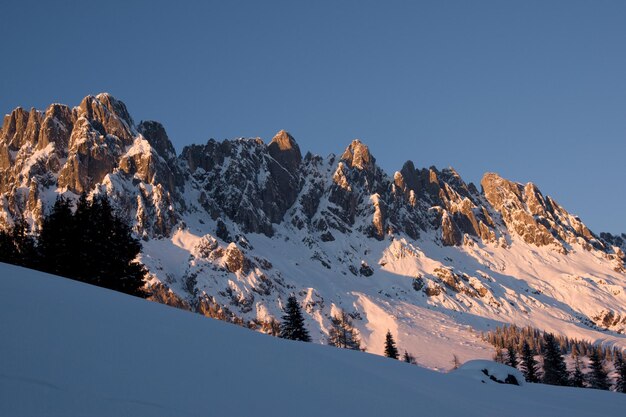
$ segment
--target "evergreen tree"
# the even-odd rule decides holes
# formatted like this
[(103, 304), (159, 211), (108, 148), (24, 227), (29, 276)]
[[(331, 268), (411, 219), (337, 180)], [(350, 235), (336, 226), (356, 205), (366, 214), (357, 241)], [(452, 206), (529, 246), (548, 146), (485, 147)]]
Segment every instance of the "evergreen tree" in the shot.
[(515, 348), (511, 345), (507, 348), (507, 359), (506, 364), (514, 368), (517, 368), (518, 364), (518, 360), (517, 355)]
[(132, 234), (130, 226), (119, 216), (113, 210), (106, 195), (96, 196), (90, 203), (84, 194), (79, 199), (74, 217), (77, 238), (73, 243), (77, 247), (74, 252), (80, 266), (79, 279), (89, 283), (129, 294), (140, 296), (146, 296), (142, 289), (144, 284), (145, 268), (135, 260), (141, 249), (141, 244)]
[(300, 307), (295, 296), (293, 294), (289, 296), (285, 309), (285, 313), (280, 328), (280, 333), (279, 337), (286, 339), (310, 342), (311, 339), (307, 330), (304, 325), (304, 319), (302, 315)]
[(591, 369), (589, 381), (590, 388), (598, 389), (603, 390), (608, 390), (610, 386), (607, 373), (602, 364), (603, 356), (599, 346), (592, 351), (589, 356)]
[(95, 219), (95, 212), (93, 204), (87, 198), (87, 194), (83, 192), (77, 202), (73, 220), (74, 226), (76, 230), (76, 237), (72, 244), (72, 252), (76, 254), (77, 261), (82, 271), (85, 276), (93, 276), (95, 269), (94, 265), (103, 254), (96, 251), (100, 249), (96, 241), (102, 236), (96, 236), (99, 228), (98, 219)]
[(13, 241), (12, 235), (11, 231), (0, 230), (0, 262), (11, 264), (16, 264), (17, 254), (17, 250)]
[(35, 241), (30, 232), (30, 229), (28, 224), (21, 214), (14, 223), (11, 234), (11, 238), (13, 242), (14, 250), (14, 258), (12, 263), (16, 265), (32, 268), (36, 267), (36, 250)]
[(405, 350), (404, 353), (402, 360), (407, 363), (411, 364), (415, 364), (416, 362), (414, 356), (413, 356)]
[(354, 350), (360, 350), (360, 340), (358, 335), (358, 331), (354, 328), (351, 318), (345, 311), (341, 310), (338, 315), (331, 317), (331, 326), (328, 339), (329, 344), (336, 347)]
[(575, 356), (574, 370), (573, 371), (570, 380), (570, 386), (582, 388), (585, 387), (585, 376), (583, 372), (581, 367), (582, 365), (578, 356)]
[(399, 357), (399, 353), (392, 335), (390, 331), (388, 330), (386, 334), (385, 345), (385, 352), (384, 352), (386, 357), (394, 359), (398, 359)]
[(39, 249), (40, 257), (39, 261), (41, 270), (54, 274), (74, 279), (78, 279), (80, 272), (80, 263), (76, 256), (77, 252), (76, 246), (77, 238), (73, 215), (69, 201), (63, 197), (58, 197), (55, 202), (50, 213), (44, 219), (39, 238)]
[(96, 197), (90, 202), (84, 193), (77, 202), (76, 213), (72, 212), (70, 202), (61, 196), (57, 199), (49, 215), (45, 217), (39, 239), (39, 249), (40, 257), (39, 268), (44, 271), (133, 295), (145, 297), (147, 295), (143, 290), (146, 269), (135, 260), (141, 249), (141, 244), (133, 235), (129, 225), (113, 211), (106, 195)]
[(565, 386), (569, 384), (567, 370), (558, 342), (555, 340), (554, 335), (547, 333), (545, 336), (545, 342), (543, 346), (543, 362), (544, 374), (542, 382), (546, 384)]
[(626, 393), (626, 363), (621, 352), (616, 352), (614, 364), (617, 375), (615, 387), (615, 392)]
[(119, 216), (115, 214), (105, 194), (103, 197), (94, 199), (93, 205), (96, 213), (94, 217), (98, 222), (98, 229), (93, 238), (95, 248), (100, 247), (101, 252), (110, 256), (96, 256), (97, 261), (96, 274), (99, 285), (129, 294), (143, 296), (144, 293), (142, 289), (146, 272), (145, 268), (136, 259), (141, 250), (141, 243), (133, 236), (131, 227)]
[(520, 365), (521, 370), (524, 375), (527, 382), (535, 383), (539, 382), (539, 378), (538, 363), (534, 358), (535, 354), (534, 350), (530, 346), (528, 342), (524, 341), (522, 347), (521, 364)]

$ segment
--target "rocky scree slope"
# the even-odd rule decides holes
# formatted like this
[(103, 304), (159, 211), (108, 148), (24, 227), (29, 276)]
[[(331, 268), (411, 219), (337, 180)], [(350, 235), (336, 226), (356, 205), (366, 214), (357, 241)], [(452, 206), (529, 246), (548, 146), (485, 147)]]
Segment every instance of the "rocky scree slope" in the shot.
[(498, 324), (511, 322), (626, 347), (625, 235), (596, 234), (533, 184), (522, 185), (488, 172), (479, 187), (464, 181), (454, 169), (418, 168), (409, 160), (392, 177), (380, 169), (366, 145), (355, 139), (340, 156), (303, 155), (292, 135), (282, 130), (267, 144), (260, 139), (209, 140), (206, 144), (187, 146), (178, 157), (161, 123), (151, 121), (135, 123), (124, 104), (108, 94), (86, 97), (76, 108), (54, 103), (43, 112), (18, 108), (5, 117), (0, 134), (0, 224), (8, 228), (17, 216), (25, 216), (36, 232), (57, 194), (76, 199), (80, 192), (108, 194), (118, 210), (128, 217), (144, 244), (141, 260), (149, 270), (154, 300), (271, 332), (271, 318), (279, 319), (287, 296), (294, 292), (303, 305), (314, 340), (325, 343), (331, 316), (342, 308), (353, 317), (368, 350), (380, 353), (386, 329), (394, 331), (402, 348), (413, 352), (426, 365), (444, 368), (452, 351), (465, 358), (490, 356), (490, 350), (476, 334)]

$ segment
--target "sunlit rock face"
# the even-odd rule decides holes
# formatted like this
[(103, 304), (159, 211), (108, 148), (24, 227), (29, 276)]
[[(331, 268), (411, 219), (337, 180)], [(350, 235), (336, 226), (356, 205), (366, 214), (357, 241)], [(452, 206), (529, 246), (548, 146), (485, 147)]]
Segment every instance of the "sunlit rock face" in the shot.
[(579, 218), (570, 214), (549, 197), (544, 197), (538, 188), (532, 182), (524, 185), (506, 180), (493, 173), (487, 173), (483, 178), (481, 182), (485, 198), (495, 211), (501, 215), (509, 232), (519, 236), (528, 243), (539, 246), (553, 245), (566, 252), (569, 245), (580, 241), (589, 247), (604, 249), (605, 245), (583, 224)]
[[(577, 331), (600, 328), (612, 332), (626, 331), (626, 308), (622, 308), (626, 235), (596, 234), (533, 184), (519, 184), (488, 172), (478, 187), (465, 181), (453, 168), (417, 167), (410, 160), (391, 175), (382, 170), (366, 144), (354, 139), (341, 154), (324, 156), (303, 153), (293, 135), (282, 129), (268, 142), (258, 138), (240, 138), (186, 146), (178, 155), (163, 125), (156, 121), (134, 122), (125, 104), (107, 94), (86, 97), (76, 108), (54, 103), (44, 111), (17, 108), (5, 117), (0, 133), (0, 227), (7, 228), (21, 215), (38, 231), (44, 216), (59, 195), (76, 200), (81, 193), (109, 195), (115, 209), (127, 219), (144, 245), (139, 259), (150, 270), (149, 286), (154, 300), (269, 332), (274, 328), (287, 296), (294, 292), (300, 300), (316, 340), (325, 342), (331, 315), (339, 308), (348, 310), (374, 350), (381, 331), (395, 325), (406, 336), (427, 322), (441, 320), (469, 325), (508, 321), (524, 325), (560, 318), (554, 328), (575, 323)], [(454, 337), (465, 340), (472, 335), (458, 329)]]
[[(3, 194), (4, 222), (11, 223), (14, 216), (25, 215), (35, 227), (39, 227), (46, 208), (53, 203), (56, 194), (65, 194), (70, 197), (85, 193), (105, 192), (111, 195), (119, 209), (132, 220), (138, 233), (150, 235), (167, 235), (178, 221), (172, 202), (177, 196), (176, 187), (182, 187), (183, 181), (172, 146), (164, 131), (150, 130), (145, 126), (136, 127), (124, 104), (106, 93), (87, 97), (75, 108), (53, 103), (43, 114), (33, 109), (29, 112), (18, 108), (5, 118), (0, 137), (0, 190)], [(155, 137), (155, 148), (141, 134), (142, 129), (150, 138)]]
[(612, 247), (621, 248), (612, 238), (599, 239), (576, 217), (571, 215), (549, 197), (545, 197), (534, 184), (519, 185), (488, 172), (481, 181), (482, 191), (464, 181), (454, 169), (418, 168), (409, 160), (391, 178), (379, 168), (367, 145), (358, 140), (353, 140), (341, 155), (324, 158), (308, 154), (304, 158), (293, 136), (283, 129), (267, 144), (260, 139), (210, 140), (204, 145), (186, 146), (178, 157), (163, 125), (155, 121), (134, 122), (124, 103), (106, 93), (85, 97), (76, 108), (54, 103), (43, 112), (18, 108), (5, 117), (0, 134), (0, 187), (5, 222), (10, 223), (13, 216), (25, 214), (37, 227), (52, 195), (108, 192), (135, 224), (136, 231), (143, 235), (167, 236), (179, 221), (181, 215), (197, 204), (210, 220), (228, 219), (238, 225), (243, 233), (261, 233), (272, 237), (276, 225), (286, 221), (299, 229), (306, 229), (326, 240), (334, 240), (334, 232), (355, 231), (378, 240), (400, 233), (417, 240), (425, 230), (439, 230), (439, 243), (449, 247), (478, 242), (496, 242), (513, 233), (532, 245), (555, 247), (564, 252), (574, 242), (582, 242), (588, 247), (613, 253)]
[(403, 233), (412, 238), (419, 238), (421, 232), (432, 229), (440, 230), (440, 243), (450, 246), (461, 245), (473, 240), (494, 242), (508, 232), (517, 235), (527, 242), (539, 246), (552, 245), (566, 251), (569, 244), (580, 241), (601, 250), (606, 244), (597, 237), (576, 217), (571, 215), (550, 198), (544, 196), (534, 184), (520, 185), (488, 172), (481, 181), (482, 191), (467, 183), (451, 168), (439, 170), (434, 167), (417, 169), (410, 160), (391, 178), (379, 168), (367, 145), (355, 139), (339, 157), (322, 158), (308, 154), (304, 159), (294, 137), (282, 129), (268, 144), (258, 139), (240, 139), (189, 146), (178, 156), (162, 125), (151, 120), (135, 124), (124, 103), (107, 94), (86, 97), (76, 108), (54, 103), (43, 112), (18, 108), (5, 117), (0, 135), (0, 185), (6, 222), (15, 215), (26, 214), (37, 225), (47, 204), (41, 197), (43, 191), (79, 193), (107, 192), (111, 194), (136, 223), (136, 230), (142, 234), (168, 235), (177, 222), (180, 213), (190, 206), (185, 188), (198, 190), (197, 201), (211, 219), (228, 218), (240, 226), (242, 231), (274, 235), (274, 225), (287, 220), (300, 229), (305, 227), (333, 239), (332, 229), (343, 233), (354, 228), (367, 236), (380, 240), (389, 234)]

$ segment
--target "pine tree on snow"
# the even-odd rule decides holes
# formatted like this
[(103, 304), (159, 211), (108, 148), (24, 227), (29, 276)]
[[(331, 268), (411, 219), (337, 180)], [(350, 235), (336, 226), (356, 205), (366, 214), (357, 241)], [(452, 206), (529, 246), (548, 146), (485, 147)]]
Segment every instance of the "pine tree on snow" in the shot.
[(133, 235), (130, 227), (121, 216), (117, 215), (111, 206), (106, 195), (94, 197), (91, 202), (83, 192), (77, 203), (77, 209), (73, 214), (70, 201), (62, 197), (58, 197), (51, 211), (44, 219), (39, 238), (38, 251), (38, 269), (55, 274), (133, 295), (143, 297), (147, 295), (143, 290), (146, 269), (135, 260), (141, 249), (141, 244)]
[(582, 365), (578, 356), (576, 354), (575, 358), (574, 369), (571, 375), (570, 382), (570, 386), (581, 388), (585, 387), (585, 376), (582, 370)]
[(522, 348), (522, 353), (520, 366), (521, 370), (524, 375), (527, 382), (535, 383), (539, 382), (539, 378), (538, 363), (534, 357), (535, 353), (528, 343), (529, 342), (524, 341)]
[(39, 238), (40, 268), (43, 271), (62, 276), (74, 279), (78, 279), (78, 270), (82, 265), (77, 265), (76, 252), (77, 233), (70, 202), (63, 197), (58, 197), (55, 202), (49, 214), (44, 218)]
[(545, 336), (545, 340), (543, 348), (543, 364), (544, 374), (542, 382), (546, 384), (564, 386), (568, 385), (568, 378), (567, 369), (558, 343), (555, 339), (554, 335), (547, 333)]
[(589, 356), (590, 362), (590, 366), (591, 370), (589, 378), (589, 384), (591, 388), (603, 390), (608, 390), (610, 386), (607, 373), (602, 364), (603, 356), (599, 347), (591, 352)]
[(285, 308), (285, 313), (282, 318), (282, 322), (280, 326), (280, 333), (279, 337), (286, 339), (295, 340), (306, 342), (310, 342), (311, 339), (307, 330), (304, 324), (304, 319), (296, 297), (292, 294), (288, 298)]
[(90, 271), (89, 278), (94, 284), (129, 294), (140, 296), (146, 295), (142, 292), (143, 281), (146, 271), (142, 265), (134, 261), (141, 250), (141, 243), (132, 236), (132, 231), (129, 225), (119, 216), (114, 211), (106, 195), (94, 197), (88, 208), (88, 220), (96, 224), (88, 235), (81, 233), (81, 237), (90, 248), (89, 262), (84, 266)]
[(385, 356), (389, 358), (396, 359), (396, 361), (399, 357), (399, 353), (392, 335), (390, 331), (388, 330), (386, 334), (385, 345)]
[(514, 368), (517, 368), (518, 364), (518, 360), (517, 355), (515, 348), (511, 345), (507, 348), (507, 359), (506, 364)]

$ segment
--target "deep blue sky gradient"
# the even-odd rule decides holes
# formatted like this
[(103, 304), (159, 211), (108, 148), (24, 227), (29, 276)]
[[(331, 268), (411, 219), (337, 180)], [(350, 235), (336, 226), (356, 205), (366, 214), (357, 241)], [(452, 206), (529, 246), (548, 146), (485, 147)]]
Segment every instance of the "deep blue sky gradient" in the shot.
[(259, 136), (268, 141), (280, 128), (290, 130), (302, 148), (319, 154), (340, 153), (352, 139), (359, 138), (369, 145), (379, 164), (391, 175), (409, 158), (418, 166), (454, 166), (466, 180), (478, 183), (484, 172), (494, 171), (514, 181), (533, 182), (597, 231), (626, 232), (626, 1), (327, 1), (121, 2), (5, 2), (0, 5), (0, 112), (7, 113), (16, 106), (44, 108), (53, 101), (77, 106), (84, 95), (107, 91), (125, 102), (136, 121), (149, 118), (163, 122), (178, 151), (187, 144), (241, 136)]

